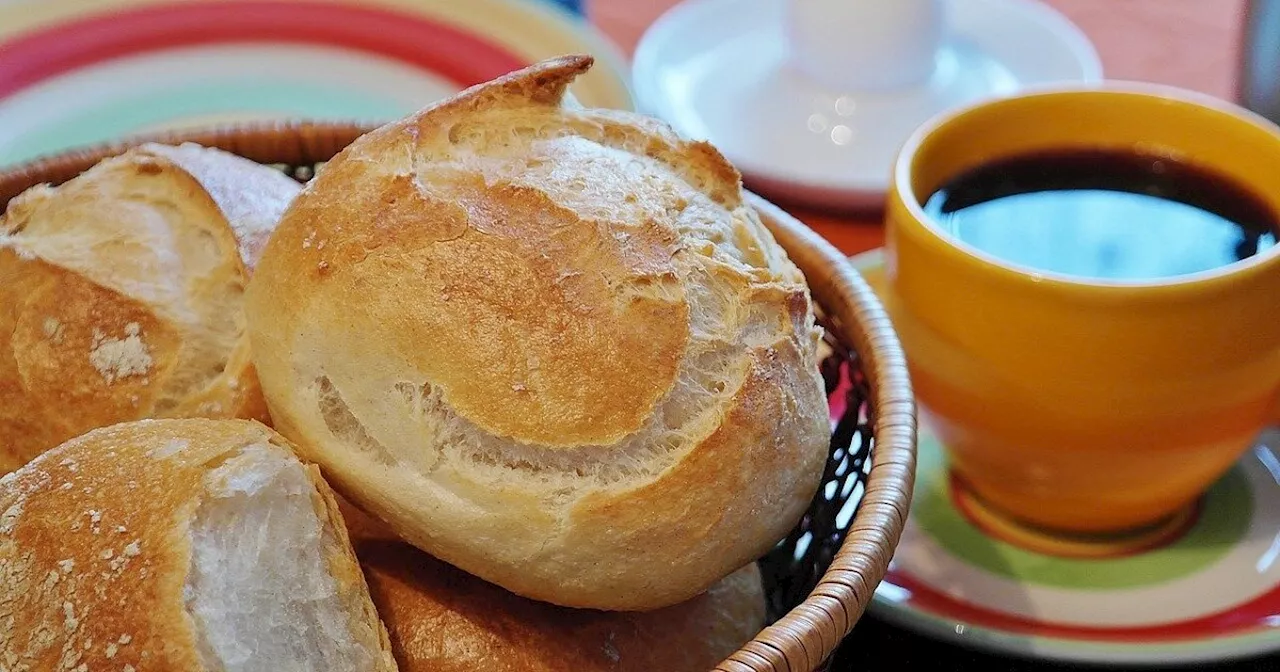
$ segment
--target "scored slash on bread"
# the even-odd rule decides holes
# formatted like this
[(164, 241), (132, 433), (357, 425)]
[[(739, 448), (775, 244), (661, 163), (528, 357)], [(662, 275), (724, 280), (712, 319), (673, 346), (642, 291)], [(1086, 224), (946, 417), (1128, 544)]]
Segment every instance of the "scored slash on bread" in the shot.
[(174, 147), (149, 144), (108, 159), (59, 187), (35, 186), (12, 200), (0, 222), (0, 380), (0, 474), (16, 468), (44, 450), (91, 429), (141, 417), (246, 417), (267, 420), (266, 410), (250, 360), (241, 300), (248, 275), (281, 213), (301, 187), (280, 172), (221, 151), (190, 145)]
[(335, 500), (316, 467), (301, 464), (284, 438), (252, 420), (142, 420), (96, 430), (51, 450), (0, 480), (0, 668), (7, 670), (265, 672), (279, 670), (330, 670), (336, 672), (394, 672), (387, 634), (375, 612)]
[(568, 84), (591, 66), (591, 58), (576, 56), (546, 61), (472, 89), (363, 136), (334, 158), (290, 206), (264, 252), (245, 299), (256, 365), (274, 421), (345, 495), (430, 554), (526, 597), (570, 606), (625, 610), (653, 609), (687, 600), (766, 552), (801, 516), (818, 486), (829, 443), (827, 408), (816, 360), (820, 335), (804, 278), (744, 200), (738, 172), (709, 144), (683, 140), (658, 121), (619, 111), (562, 106)]

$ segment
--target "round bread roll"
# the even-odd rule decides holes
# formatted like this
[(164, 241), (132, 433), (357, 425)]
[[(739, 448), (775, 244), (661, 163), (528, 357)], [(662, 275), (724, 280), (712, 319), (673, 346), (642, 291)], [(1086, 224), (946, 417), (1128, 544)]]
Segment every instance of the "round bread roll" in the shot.
[(248, 274), (282, 211), (301, 187), (282, 173), (223, 152), (192, 145), (178, 147), (147, 145), (106, 160), (59, 187), (36, 186), (12, 200), (0, 221), (0, 371), (0, 473), (11, 471), (42, 452), (90, 429), (144, 417), (268, 418), (249, 356), (242, 300)]
[(280, 435), (251, 420), (142, 420), (96, 430), (49, 451), (0, 481), (0, 670), (88, 670), (241, 672), (295, 670), (370, 672), (396, 669), (385, 631), (375, 612), (335, 500), (314, 466), (303, 466)]
[(764, 623), (765, 601), (759, 568), (752, 562), (687, 602), (648, 612), (611, 612), (567, 608), (522, 598), (422, 553), (348, 505), (341, 507), (376, 608), (385, 623), (400, 672), (702, 672), (710, 670), (761, 631)]
[(819, 482), (828, 446), (827, 408), (816, 359), (820, 335), (805, 280), (744, 200), (738, 173), (708, 144), (683, 141), (657, 121), (623, 112), (561, 106), (567, 85), (592, 64), (588, 57), (564, 57), (505, 76), (363, 136), (330, 162), (289, 207), (264, 253), (245, 300), (255, 361), (276, 425), (322, 467), (333, 486), (422, 550), (523, 596), (573, 607), (642, 611), (683, 602), (766, 552), (802, 516)]

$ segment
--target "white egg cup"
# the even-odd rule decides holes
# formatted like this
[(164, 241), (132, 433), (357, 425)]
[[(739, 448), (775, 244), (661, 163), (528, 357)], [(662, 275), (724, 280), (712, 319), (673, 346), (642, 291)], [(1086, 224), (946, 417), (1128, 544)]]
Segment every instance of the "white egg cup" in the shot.
[(990, 96), (1006, 95), (1028, 85), (1059, 81), (1097, 81), (1103, 76), (1098, 56), (1085, 36), (1063, 16), (1034, 0), (686, 0), (663, 15), (644, 35), (634, 56), (633, 80), (640, 109), (665, 119), (685, 135), (710, 141), (743, 171), (750, 187), (778, 199), (843, 210), (881, 208), (897, 150), (915, 128), (942, 110)]

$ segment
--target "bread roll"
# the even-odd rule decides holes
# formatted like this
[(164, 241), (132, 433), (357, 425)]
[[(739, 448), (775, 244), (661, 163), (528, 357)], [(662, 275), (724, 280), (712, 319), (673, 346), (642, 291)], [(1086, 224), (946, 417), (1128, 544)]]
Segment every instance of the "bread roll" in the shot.
[(191, 145), (176, 147), (149, 145), (106, 160), (61, 187), (36, 186), (12, 200), (0, 222), (0, 426), (0, 474), (10, 471), (47, 449), (93, 428), (144, 417), (246, 417), (267, 420), (266, 409), (248, 354), (242, 305), (247, 276), (279, 216), (300, 187), (280, 172), (219, 151)]
[(392, 649), (402, 672), (707, 672), (753, 637), (763, 628), (765, 602), (759, 570), (754, 562), (712, 586), (708, 592), (680, 604), (649, 612), (607, 612), (566, 608), (522, 598), (434, 559), (372, 524), (360, 512), (342, 508), (374, 602), (389, 631)]
[(303, 466), (279, 435), (252, 421), (194, 419), (141, 421), (96, 430), (52, 450), (0, 481), (0, 668), (7, 670), (122, 670), (180, 672), (377, 671), (396, 670), (384, 630), (371, 603), (334, 498), (315, 467)]
[(334, 159), (289, 207), (264, 253), (245, 300), (256, 365), (276, 425), (320, 465), (335, 487), (424, 551), (523, 596), (574, 607), (641, 611), (683, 602), (766, 552), (802, 516), (819, 482), (829, 443), (827, 409), (815, 356), (820, 338), (805, 280), (744, 200), (738, 173), (708, 144), (683, 141), (658, 121), (619, 111), (571, 109), (560, 104), (567, 85), (592, 64), (587, 58), (565, 56), (482, 85), (360, 138)]

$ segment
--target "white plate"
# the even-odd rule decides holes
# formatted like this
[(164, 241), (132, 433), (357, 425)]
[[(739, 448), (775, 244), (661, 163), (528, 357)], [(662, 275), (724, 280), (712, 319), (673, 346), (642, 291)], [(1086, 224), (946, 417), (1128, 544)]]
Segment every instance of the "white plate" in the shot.
[(776, 198), (841, 209), (881, 207), (893, 162), (900, 145), (916, 127), (940, 111), (984, 97), (1008, 94), (1027, 86), (1059, 81), (1100, 81), (1102, 72), (1098, 56), (1084, 34), (1056, 11), (1030, 0), (947, 0), (944, 5), (947, 30), (933, 78), (919, 87), (877, 93), (832, 91), (800, 74), (790, 63), (785, 33), (787, 0), (686, 0), (663, 15), (644, 35), (635, 53), (632, 76), (640, 110), (666, 119), (685, 135), (710, 141), (741, 169), (753, 188)]

